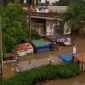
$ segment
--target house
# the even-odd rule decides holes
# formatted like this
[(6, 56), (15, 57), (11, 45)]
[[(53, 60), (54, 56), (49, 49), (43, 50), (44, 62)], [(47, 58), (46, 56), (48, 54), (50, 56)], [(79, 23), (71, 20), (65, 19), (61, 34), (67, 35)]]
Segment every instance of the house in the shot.
[[(42, 10), (40, 9), (41, 7), (38, 6), (37, 8), (37, 12), (35, 9), (35, 11), (31, 11), (31, 27), (32, 29), (36, 29), (40, 36), (46, 36), (55, 35), (59, 34), (58, 30), (63, 30), (62, 26), (61, 28), (62, 20), (62, 14), (67, 13), (68, 7), (66, 6), (44, 6), (43, 8), (42, 6)], [(29, 15), (30, 11), (26, 11), (28, 12), (25, 12), (28, 18), (28, 21), (30, 16)], [(43, 9), (44, 11), (42, 11)]]
[(37, 6), (38, 10), (40, 8), (48, 8), (49, 12), (51, 12), (56, 13), (54, 12), (59, 13), (61, 13), (59, 14), (63, 13), (61, 14), (69, 12), (68, 11), (68, 6), (52, 6), (48, 5), (50, 6)]
[(33, 46), (29, 43), (22, 43), (17, 45), (16, 44), (16, 49), (18, 56), (23, 56), (28, 54), (33, 53)]
[(17, 58), (17, 53), (15, 52), (10, 52), (6, 54), (4, 58), (3, 56), (3, 63), (12, 62), (16, 62)]
[[(32, 12), (31, 15), (31, 22), (32, 24), (31, 25), (32, 29), (36, 29), (39, 34), (39, 35), (43, 36), (47, 36), (55, 34), (56, 27), (60, 27), (60, 22), (61, 24), (62, 19), (59, 18), (57, 13), (50, 12), (46, 13), (40, 12)], [(29, 19), (29, 16), (28, 17)]]

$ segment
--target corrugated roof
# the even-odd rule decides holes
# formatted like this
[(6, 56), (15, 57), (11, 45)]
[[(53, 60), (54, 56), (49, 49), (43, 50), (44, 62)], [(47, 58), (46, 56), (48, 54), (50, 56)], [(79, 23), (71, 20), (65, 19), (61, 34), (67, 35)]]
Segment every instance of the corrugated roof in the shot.
[(33, 48), (31, 44), (29, 43), (22, 43), (17, 45), (16, 46), (16, 50), (18, 51), (22, 50), (29, 49)]
[(33, 12), (32, 11), (31, 16), (36, 16), (49, 17), (58, 17), (58, 13), (48, 12), (49, 13), (41, 12)]
[[(38, 12), (40, 13), (36, 12), (32, 12), (31, 14), (31, 18), (41, 19), (52, 20), (56, 20), (54, 19), (58, 20), (62, 20), (63, 19), (59, 18), (58, 13), (48, 12), (49, 13)], [(29, 15), (28, 13), (28, 17), (29, 19)]]
[(16, 57), (17, 55), (17, 53), (15, 52), (9, 52), (9, 54), (8, 52), (4, 58), (7, 58), (12, 56)]

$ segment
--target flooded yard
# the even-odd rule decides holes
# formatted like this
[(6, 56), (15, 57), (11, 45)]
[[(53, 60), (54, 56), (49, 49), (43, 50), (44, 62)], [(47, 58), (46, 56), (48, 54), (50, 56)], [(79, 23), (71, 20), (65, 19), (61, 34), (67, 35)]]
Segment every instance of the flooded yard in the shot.
[[(37, 85), (85, 85), (85, 72), (81, 72), (81, 74), (80, 75), (75, 77), (76, 78), (64, 79), (51, 80), (49, 81), (41, 82)], [(76, 38), (78, 39), (76, 39), (77, 49), (77, 53), (80, 53), (85, 52), (85, 39)], [(70, 51), (71, 53), (71, 48), (64, 48), (64, 52), (66, 52)], [(67, 49), (68, 49), (68, 50), (67, 51)], [(84, 57), (85, 57), (85, 56), (84, 55)]]
[[(19, 57), (19, 60), (17, 62), (13, 63), (9, 62), (11, 63), (4, 63), (3, 73), (3, 77), (6, 78), (8, 78), (15, 75), (16, 73), (16, 66), (17, 68), (18, 64), (22, 64), (21, 65), (26, 63), (27, 64), (31, 65), (29, 64), (31, 64), (35, 66), (39, 66), (43, 64), (48, 64), (49, 63), (48, 59), (50, 55), (51, 57), (54, 61), (54, 63), (59, 63), (57, 59), (58, 56), (61, 52), (66, 53), (71, 53), (72, 51), (72, 47), (71, 46), (69, 47), (63, 47), (63, 50), (62, 51), (60, 50), (51, 51), (38, 54), (33, 54), (21, 57)], [(82, 73), (78, 76), (74, 78), (68, 79), (61, 79), (48, 81), (44, 82), (40, 82), (40, 84), (38, 85), (85, 85), (85, 72)], [(85, 39), (78, 38), (76, 39), (77, 49), (77, 53), (80, 53), (85, 52)], [(25, 63), (23, 63), (24, 61)]]

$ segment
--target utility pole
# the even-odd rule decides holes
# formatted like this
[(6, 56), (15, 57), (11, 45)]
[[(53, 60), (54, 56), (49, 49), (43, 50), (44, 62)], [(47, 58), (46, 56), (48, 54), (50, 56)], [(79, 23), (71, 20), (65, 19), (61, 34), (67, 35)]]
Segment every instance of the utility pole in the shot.
[(29, 32), (28, 36), (29, 34), (29, 41), (31, 41), (31, 8), (32, 0), (24, 0), (24, 4), (27, 5), (28, 9), (27, 12), (27, 21), (29, 30), (28, 34)]
[(3, 58), (2, 45), (2, 29), (1, 16), (1, 9), (0, 11), (0, 85), (3, 85), (3, 78), (2, 74), (3, 76), (3, 70), (2, 72), (3, 68)]
[(28, 9), (29, 9), (29, 39), (31, 42), (31, 3)]

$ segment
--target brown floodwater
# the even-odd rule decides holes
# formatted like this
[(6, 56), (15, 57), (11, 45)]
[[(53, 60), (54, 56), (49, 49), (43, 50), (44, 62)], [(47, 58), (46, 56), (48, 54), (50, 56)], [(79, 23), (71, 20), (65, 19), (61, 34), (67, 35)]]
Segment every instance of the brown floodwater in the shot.
[[(85, 72), (81, 72), (81, 74), (73, 78), (65, 79), (61, 79), (51, 80), (43, 82), (43, 80), (41, 83), (40, 81), (38, 85), (85, 85)], [(77, 49), (77, 53), (81, 53), (85, 52), (85, 39), (77, 38), (76, 41)], [(71, 49), (71, 47), (67, 48), (65, 47), (63, 51), (64, 52), (71, 52), (72, 47)], [(84, 55), (84, 57), (85, 57), (85, 56)]]
[[(53, 57), (54, 61), (55, 59), (61, 52), (62, 51), (58, 50), (54, 50), (56, 51), (51, 51), (38, 54), (28, 55), (29, 56), (20, 57), (19, 61), (18, 61), (14, 63), (5, 63), (3, 67), (3, 76), (4, 78), (8, 78), (12, 76), (16, 75), (16, 68), (18, 64), (24, 61), (31, 63), (34, 65), (39, 66), (40, 65), (49, 63), (48, 60), (48, 59), (50, 55), (55, 56)], [(82, 73), (78, 76), (74, 78), (66, 79), (62, 79), (52, 80), (44, 82), (40, 82), (39, 85), (85, 85), (85, 72)], [(80, 53), (85, 52), (85, 39), (77, 38), (76, 41), (77, 49), (77, 53)], [(64, 53), (71, 53), (72, 51), (72, 47), (71, 46), (69, 47), (63, 47), (63, 51), (62, 52)]]
[(85, 85), (85, 72), (82, 72), (81, 74), (73, 78), (65, 79), (59, 79), (53, 80), (42, 82), (41, 82), (37, 85)]

